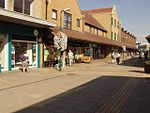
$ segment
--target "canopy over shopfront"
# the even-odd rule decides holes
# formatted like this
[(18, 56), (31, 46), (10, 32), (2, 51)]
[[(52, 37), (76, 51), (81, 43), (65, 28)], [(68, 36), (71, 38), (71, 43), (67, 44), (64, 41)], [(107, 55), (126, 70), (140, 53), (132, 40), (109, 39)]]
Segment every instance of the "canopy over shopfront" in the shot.
[(63, 31), (66, 35), (67, 34), (68, 37), (71, 38), (79, 40), (87, 41), (97, 43), (109, 45), (113, 46), (122, 47), (122, 43), (114, 41), (111, 40), (105, 37), (100, 36), (96, 35), (86, 32), (79, 32), (71, 30), (65, 29), (63, 29)]
[(20, 13), (7, 10), (6, 10), (2, 8), (0, 8), (0, 21), (8, 22), (13, 23), (24, 25), (30, 26), (32, 27), (45, 28), (53, 26), (53, 27), (56, 26), (55, 24), (50, 22), (46, 20), (41, 19), (33, 17), (32, 16)]

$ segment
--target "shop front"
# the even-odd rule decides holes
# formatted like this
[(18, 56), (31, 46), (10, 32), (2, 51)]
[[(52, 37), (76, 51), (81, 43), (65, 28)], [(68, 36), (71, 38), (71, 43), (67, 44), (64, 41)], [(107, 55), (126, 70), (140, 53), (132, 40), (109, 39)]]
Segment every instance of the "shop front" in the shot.
[(2, 71), (10, 71), (16, 69), (21, 66), (23, 60), (28, 59), (29, 63), (29, 66), (35, 67), (39, 68), (43, 66), (44, 57), (43, 56), (44, 51), (43, 47), (43, 43), (44, 31), (50, 27), (55, 27), (55, 25), (54, 23), (50, 23), (49, 21), (41, 19), (15, 12), (3, 9), (0, 9), (0, 62)]
[[(29, 63), (29, 66), (39, 67), (40, 65), (39, 61), (40, 59), (40, 53), (39, 55), (40, 50), (38, 37), (34, 36), (34, 33), (33, 33), (36, 28), (29, 27), (21, 25), (9, 23), (3, 22), (1, 23), (0, 24), (1, 33), (0, 38), (0, 55), (1, 67), (2, 71), (8, 70), (12, 70), (17, 69), (22, 65), (22, 61), (28, 59)], [(39, 32), (41, 31), (39, 30), (38, 30)], [(10, 27), (7, 27), (8, 26)]]

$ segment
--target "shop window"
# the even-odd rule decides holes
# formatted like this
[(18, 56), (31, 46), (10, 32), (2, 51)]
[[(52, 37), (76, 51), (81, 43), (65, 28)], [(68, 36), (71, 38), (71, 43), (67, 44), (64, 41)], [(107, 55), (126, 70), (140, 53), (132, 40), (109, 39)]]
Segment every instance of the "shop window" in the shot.
[(52, 10), (52, 19), (58, 20), (57, 19), (57, 10), (53, 9)]
[(0, 7), (4, 8), (5, 2), (5, 0), (0, 0)]
[(30, 6), (33, 0), (14, 0), (14, 11), (15, 11), (26, 14), (30, 15)]
[(29, 62), (29, 66), (30, 65), (36, 66), (36, 44), (28, 42), (27, 43), (25, 42), (15, 41), (15, 42), (13, 41), (12, 45), (13, 43), (12, 50), (14, 50), (14, 52), (11, 52), (15, 54), (13, 55), (12, 53), (12, 61), (14, 61), (13, 63), (13, 67), (17, 67), (22, 65), (22, 61), (26, 60), (27, 58)]
[(77, 27), (80, 27), (80, 19), (77, 19)]
[(72, 21), (72, 15), (66, 12), (64, 12), (64, 28), (65, 28), (71, 29), (72, 25), (71, 27)]

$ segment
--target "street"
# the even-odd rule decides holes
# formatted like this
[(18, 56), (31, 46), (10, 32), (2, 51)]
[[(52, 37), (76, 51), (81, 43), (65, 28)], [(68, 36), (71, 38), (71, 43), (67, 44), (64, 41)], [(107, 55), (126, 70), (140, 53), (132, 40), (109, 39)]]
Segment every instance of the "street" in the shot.
[(75, 64), (71, 67), (68, 66), (60, 72), (52, 68), (42, 69), (30, 69), (29, 73), (18, 71), (9, 72), (5, 72), (0, 75), (0, 113), (150, 113), (150, 107), (149, 109), (150, 101), (150, 83), (149, 79), (150, 75), (143, 72), (143, 60), (136, 58), (135, 59), (123, 61), (123, 63), (119, 65), (111, 64), (111, 62), (106, 60), (96, 60), (89, 64), (83, 63), (79, 64)]

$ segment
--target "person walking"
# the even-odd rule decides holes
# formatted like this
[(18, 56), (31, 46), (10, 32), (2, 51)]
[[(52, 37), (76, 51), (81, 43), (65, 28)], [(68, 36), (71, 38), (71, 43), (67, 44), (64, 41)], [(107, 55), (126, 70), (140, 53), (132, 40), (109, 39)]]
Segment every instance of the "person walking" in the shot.
[(112, 56), (111, 54), (112, 62), (114, 65), (116, 63), (117, 53), (116, 51), (113, 51)]
[(72, 66), (73, 60), (73, 54), (71, 50), (69, 50), (68, 55), (69, 62), (69, 66)]
[(20, 69), (23, 73), (23, 71), (28, 72), (28, 68), (29, 64), (28, 58), (27, 58), (23, 61), (22, 62), (22, 67), (19, 68), (19, 71)]
[(116, 63), (119, 65), (120, 61), (120, 55), (121, 57), (120, 53), (117, 53)]

